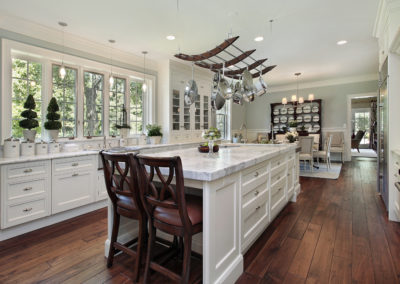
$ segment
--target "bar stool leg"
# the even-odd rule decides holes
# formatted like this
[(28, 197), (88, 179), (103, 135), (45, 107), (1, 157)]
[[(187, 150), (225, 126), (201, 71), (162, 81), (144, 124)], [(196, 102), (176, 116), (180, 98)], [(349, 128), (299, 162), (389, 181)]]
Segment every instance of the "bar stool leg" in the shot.
[(192, 236), (188, 234), (187, 234), (185, 234), (184, 239), (184, 255), (183, 259), (182, 276), (182, 283), (189, 283), (190, 269), (191, 252)]
[(140, 274), (140, 266), (142, 262), (143, 254), (143, 250), (145, 241), (146, 231), (145, 224), (146, 224), (145, 220), (139, 220), (139, 231), (137, 245), (136, 257), (134, 265), (134, 276), (135, 282), (138, 282)]
[(148, 279), (150, 267), (150, 263), (152, 260), (153, 256), (153, 252), (155, 240), (156, 230), (152, 223), (152, 221), (150, 221), (149, 232), (148, 246), (145, 267), (143, 283), (145, 284), (148, 283)]
[(109, 252), (107, 262), (107, 267), (109, 268), (113, 265), (113, 261), (115, 252), (114, 244), (117, 240), (118, 233), (119, 229), (120, 220), (120, 216), (116, 211), (116, 209), (114, 209), (113, 224), (112, 233), (111, 237), (110, 244)]

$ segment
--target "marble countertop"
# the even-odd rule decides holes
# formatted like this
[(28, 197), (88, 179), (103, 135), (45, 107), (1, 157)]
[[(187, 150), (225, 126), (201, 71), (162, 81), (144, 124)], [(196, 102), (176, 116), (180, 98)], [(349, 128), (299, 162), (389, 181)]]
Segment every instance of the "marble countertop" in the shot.
[(395, 155), (400, 156), (400, 149), (395, 149), (391, 151), (393, 152), (391, 153), (397, 154)]
[(165, 157), (176, 156), (180, 156), (182, 161), (183, 171), (185, 178), (189, 179), (205, 181), (212, 181), (239, 171), (259, 163), (283, 153), (295, 150), (297, 146), (288, 144), (272, 145), (248, 144), (228, 144), (226, 147), (221, 146), (219, 152), (210, 157), (207, 153), (201, 153), (195, 148), (180, 149), (176, 150), (145, 154), (141, 155), (150, 156)]
[(0, 165), (16, 163), (29, 162), (36, 161), (53, 159), (62, 158), (73, 157), (89, 155), (96, 155), (100, 152), (96, 150), (85, 150), (87, 151), (68, 152), (64, 152), (49, 154), (44, 155), (26, 156), (22, 156), (14, 158), (0, 158)]

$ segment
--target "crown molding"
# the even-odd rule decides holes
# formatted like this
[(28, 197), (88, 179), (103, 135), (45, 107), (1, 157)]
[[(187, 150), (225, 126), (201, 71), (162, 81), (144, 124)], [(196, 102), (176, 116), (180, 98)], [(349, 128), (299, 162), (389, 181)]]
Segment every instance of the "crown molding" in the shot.
[[(2, 29), (36, 39), (51, 43), (58, 46), (62, 47), (62, 33), (60, 29), (52, 28), (0, 11), (0, 29)], [(72, 49), (102, 57), (107, 57), (111, 52), (111, 48), (109, 44), (100, 43), (66, 32), (64, 33), (66, 54), (68, 49)], [(114, 60), (131, 64), (142, 68), (143, 62), (143, 56), (121, 50), (116, 47), (113, 50), (113, 60)], [(157, 70), (157, 62), (146, 57), (146, 68)]]
[[(378, 77), (378, 73), (374, 74), (369, 74), (357, 76), (352, 76), (332, 79), (319, 81), (309, 82), (300, 83), (299, 89), (305, 89), (310, 88), (323, 87), (335, 85), (340, 85), (353, 83), (371, 81), (378, 80), (379, 76)], [(279, 92), (296, 90), (297, 86), (296, 84), (287, 84), (289, 85), (272, 86), (270, 87), (269, 92)]]

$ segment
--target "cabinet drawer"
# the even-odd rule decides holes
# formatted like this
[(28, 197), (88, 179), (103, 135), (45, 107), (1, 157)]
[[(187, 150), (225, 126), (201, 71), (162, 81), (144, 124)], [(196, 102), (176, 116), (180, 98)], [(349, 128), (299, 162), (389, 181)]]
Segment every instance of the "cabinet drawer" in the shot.
[(251, 202), (257, 198), (261, 195), (266, 191), (268, 190), (268, 183), (264, 183), (260, 185), (247, 192), (246, 194), (242, 196), (242, 207), (244, 207), (250, 202)]
[(94, 171), (84, 171), (78, 173), (74, 172), (57, 176), (53, 178), (52, 187), (52, 213), (57, 213), (84, 205), (94, 201)]
[(73, 171), (77, 169), (81, 170), (82, 169), (89, 169), (87, 168), (93, 169), (97, 169), (97, 165), (94, 161), (91, 156), (87, 157), (81, 157), (77, 158), (75, 157), (71, 158), (67, 158), (55, 160), (54, 165), (53, 167), (56, 174), (62, 172), (68, 172)]
[(46, 207), (46, 199), (40, 199), (38, 200), (32, 201), (20, 204), (10, 205), (7, 207), (5, 227), (7, 227), (19, 224), (37, 219), (48, 215)]
[(276, 217), (279, 213), (285, 206), (287, 203), (286, 198), (283, 198), (275, 204), (273, 208), (272, 206), (271, 209), (270, 216), (271, 220)]
[(287, 179), (287, 186), (288, 190), (292, 189), (293, 185), (294, 185), (293, 176), (293, 169), (289, 169), (291, 170), (288, 170)]
[(295, 163), (295, 159), (294, 158), (289, 160), (288, 161), (288, 169), (290, 169), (294, 167)]
[(10, 165), (11, 166), (7, 166), (6, 170), (7, 174), (6, 175), (8, 179), (17, 179), (29, 177), (45, 176), (49, 174), (47, 171), (47, 167), (49, 162), (44, 161), (42, 162), (22, 163)]
[(279, 180), (286, 175), (286, 164), (281, 164), (281, 165), (277, 167), (271, 171), (271, 185), (276, 183)]
[(296, 155), (294, 151), (293, 153), (291, 153), (287, 154), (287, 160), (289, 161), (295, 158), (295, 154)]
[(279, 202), (285, 195), (286, 178), (284, 175), (284, 177), (273, 185), (271, 187), (271, 209), (275, 206), (277, 202)]
[(46, 191), (45, 184), (46, 186), (46, 180), (44, 179), (40, 179), (36, 180), (32, 180), (18, 183), (13, 183), (8, 185), (7, 192), (7, 200), (9, 203), (16, 202), (19, 200), (29, 198), (36, 196), (45, 195)]
[(263, 191), (258, 194), (258, 195), (251, 199), (246, 203), (243, 204), (242, 209), (242, 217), (244, 220), (246, 219), (252, 214), (260, 208), (263, 204), (267, 203), (268, 199), (268, 191), (269, 190), (265, 189)]
[(266, 176), (267, 172), (268, 172), (267, 163), (261, 163), (247, 169), (243, 172), (242, 181), (242, 183), (243, 185)]
[(251, 211), (249, 212), (250, 214), (244, 219), (243, 226), (243, 237), (245, 241), (249, 235), (256, 229), (259, 222), (268, 217), (268, 212), (267, 203), (263, 203), (255, 208)]
[(270, 164), (271, 162), (271, 170), (285, 163), (286, 161), (286, 157), (283, 155), (279, 155), (279, 156), (272, 159), (271, 158)]

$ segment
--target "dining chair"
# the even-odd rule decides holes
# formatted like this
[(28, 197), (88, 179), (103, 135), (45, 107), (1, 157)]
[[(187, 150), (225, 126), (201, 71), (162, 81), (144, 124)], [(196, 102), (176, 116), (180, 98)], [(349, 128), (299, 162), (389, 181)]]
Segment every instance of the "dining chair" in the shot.
[(310, 134), (308, 135), (314, 137), (314, 141), (313, 148), (316, 152), (317, 151), (319, 150), (320, 138), (320, 134)]
[(332, 139), (332, 135), (330, 135), (326, 137), (325, 142), (324, 150), (318, 151), (314, 153), (314, 155), (317, 159), (318, 164), (319, 166), (319, 159), (322, 158), (326, 163), (327, 169), (328, 171), (331, 167), (330, 151), (331, 147)]
[[(137, 161), (134, 153), (124, 154), (114, 154), (101, 151), (101, 155), (103, 166), (106, 188), (113, 207), (113, 224), (108, 257), (107, 262), (107, 268), (112, 266), (115, 253), (121, 251), (135, 257), (133, 273), (133, 277), (135, 281), (139, 281), (140, 271), (140, 265), (143, 261), (144, 250), (144, 245), (146, 241), (147, 230), (146, 226), (147, 222), (146, 214), (142, 205), (140, 196), (138, 180), (138, 168)], [(120, 222), (120, 216), (132, 219), (137, 220), (139, 224), (138, 229), (138, 237), (126, 243), (122, 244), (117, 240)], [(136, 244), (136, 250), (130, 247)]]
[[(149, 236), (144, 276), (144, 283), (148, 282), (149, 273), (150, 269), (159, 272), (175, 281), (182, 283), (188, 283), (190, 274), (191, 249), (192, 243), (192, 236), (198, 233), (202, 232), (203, 226), (202, 201), (201, 197), (185, 194), (183, 170), (180, 157), (148, 157), (140, 155), (138, 157), (140, 172), (139, 178), (140, 178), (141, 199), (148, 217), (149, 227)], [(153, 253), (155, 242), (157, 229), (163, 232), (183, 239), (183, 258), (182, 271), (180, 275), (153, 260)], [(175, 188), (170, 184), (175, 179)], [(154, 182), (155, 176), (158, 182)]]
[(327, 136), (332, 135), (331, 149), (331, 153), (340, 153), (341, 160), (342, 164), (344, 160), (343, 158), (344, 152), (344, 133), (341, 131), (335, 131), (333, 132), (327, 132), (326, 134)]
[(312, 136), (300, 136), (299, 139), (299, 144), (301, 148), (299, 155), (299, 160), (304, 162), (308, 161), (310, 166), (310, 171), (313, 172), (313, 152), (314, 137)]

